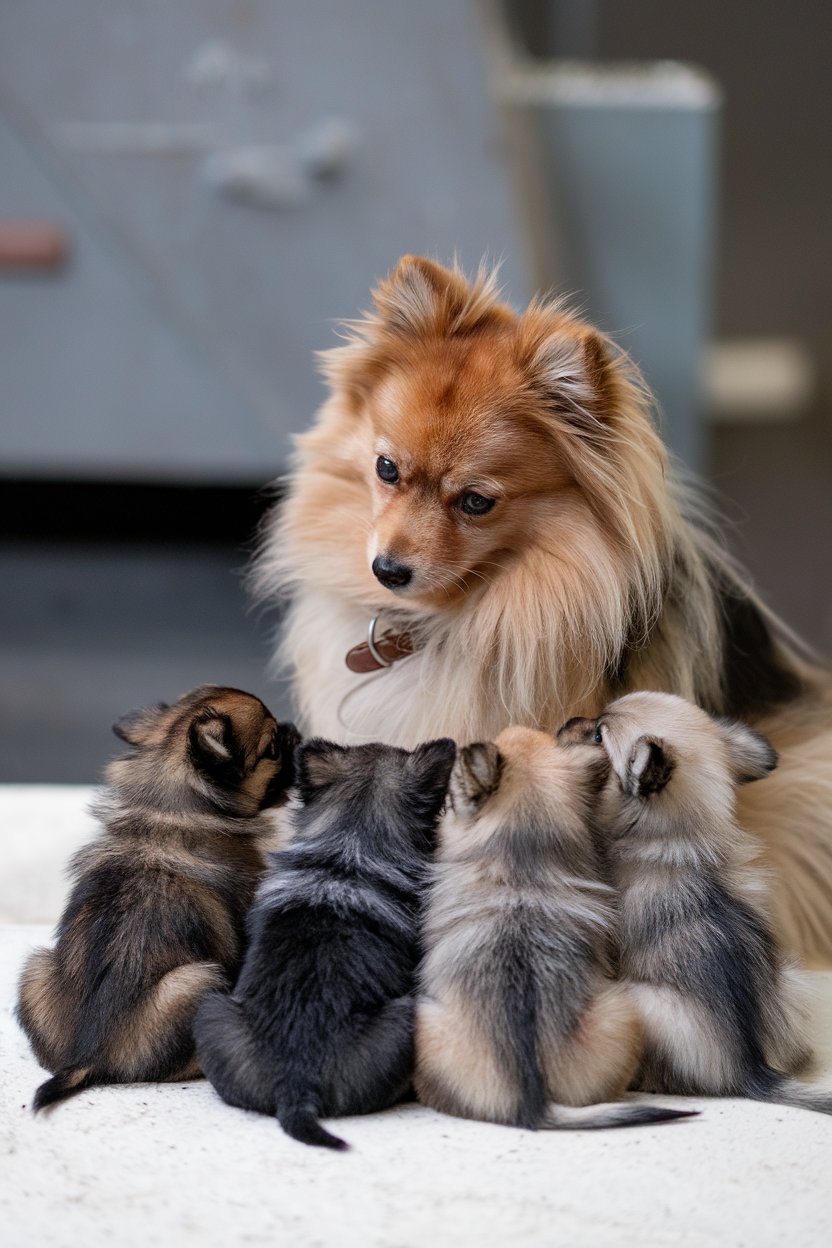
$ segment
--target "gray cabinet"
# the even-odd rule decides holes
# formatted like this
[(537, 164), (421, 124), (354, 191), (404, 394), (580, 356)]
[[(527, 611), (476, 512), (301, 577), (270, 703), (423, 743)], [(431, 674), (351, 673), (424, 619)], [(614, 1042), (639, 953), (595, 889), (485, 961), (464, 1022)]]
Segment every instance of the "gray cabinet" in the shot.
[(483, 254), (506, 258), (503, 272), (510, 295), (520, 302), (530, 293), (507, 188), (498, 117), (487, 96), (478, 7), (432, 0), (306, 0), (233, 4), (218, 0), (29, 0), (0, 10), (0, 218), (53, 220), (68, 229), (73, 244), (69, 264), (51, 274), (0, 274), (0, 462), (4, 474), (245, 483), (267, 480), (285, 463), (289, 434), (304, 427), (322, 395), (312, 353), (334, 343), (333, 322), (366, 306), (369, 285), (406, 250), (460, 258), (473, 269)]

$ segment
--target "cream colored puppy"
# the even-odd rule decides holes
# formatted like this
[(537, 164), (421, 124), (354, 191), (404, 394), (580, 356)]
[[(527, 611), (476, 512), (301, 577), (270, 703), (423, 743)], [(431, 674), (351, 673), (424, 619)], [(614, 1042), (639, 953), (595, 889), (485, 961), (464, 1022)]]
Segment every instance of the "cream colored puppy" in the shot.
[(738, 721), (716, 718), (683, 699), (664, 693), (638, 692), (611, 703), (597, 720), (572, 720), (558, 733), (561, 745), (572, 743), (581, 757), (590, 741), (608, 758), (612, 770), (597, 807), (621, 908), (621, 976), (632, 984), (645, 1025), (645, 1057), (638, 1085), (651, 1091), (746, 1097), (832, 1113), (832, 1097), (786, 1077), (806, 1065), (804, 981), (778, 948), (769, 916), (765, 874), (756, 861), (762, 848), (738, 824), (735, 813), (737, 786), (763, 778), (777, 766), (776, 752), (762, 735)]
[(590, 747), (560, 750), (550, 735), (515, 726), (502, 732), (493, 743), (472, 745), (461, 751), (451, 775), (448, 810), (441, 825), (434, 884), (427, 911), (420, 997), (417, 1006), (415, 1084), (420, 1100), (443, 1112), (534, 1129), (626, 1126), (686, 1116), (678, 1111), (644, 1103), (596, 1104), (619, 1096), (628, 1087), (641, 1059), (641, 1024), (628, 989), (611, 981), (610, 966), (614, 921), (611, 890), (600, 881), (601, 870), (590, 827), (590, 812), (609, 770), (603, 753)]

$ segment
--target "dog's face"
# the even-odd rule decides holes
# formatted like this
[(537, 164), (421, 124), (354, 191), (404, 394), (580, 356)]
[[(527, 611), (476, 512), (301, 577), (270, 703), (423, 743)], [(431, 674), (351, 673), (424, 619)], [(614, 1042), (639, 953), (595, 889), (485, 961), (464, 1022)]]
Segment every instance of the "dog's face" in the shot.
[(694, 808), (713, 800), (725, 801), (725, 790), (766, 776), (776, 765), (778, 756), (766, 738), (744, 723), (713, 716), (679, 696), (644, 690), (627, 695), (608, 705), (597, 719), (574, 718), (559, 729), (558, 740), (562, 746), (591, 744), (607, 753), (620, 793), (646, 801), (668, 790), (676, 803)]
[(114, 726), (115, 733), (133, 748), (133, 752), (112, 765), (115, 781), (149, 785), (200, 793), (224, 812), (247, 817), (282, 800), (294, 779), (294, 749), (301, 739), (293, 724), (278, 724), (264, 704), (251, 694), (225, 687), (203, 686), (183, 696), (173, 705), (161, 704), (126, 714)]
[[(366, 598), (376, 604), (441, 609), (490, 582), (533, 544), (536, 535), (557, 533), (562, 547), (568, 549), (570, 532), (587, 523), (594, 509), (602, 528), (621, 499), (600, 506), (608, 447), (616, 448), (617, 393), (616, 370), (598, 333), (557, 309), (532, 307), (519, 317), (498, 301), (491, 282), (483, 277), (470, 286), (459, 273), (416, 257), (406, 257), (374, 293), (377, 315), (365, 321), (364, 340), (325, 354), (324, 363), (339, 413), (349, 412), (350, 433), (344, 440), (342, 423), (325, 424), (326, 437), (334, 444), (331, 473), (350, 491), (348, 519), (366, 515), (363, 585)], [(361, 474), (349, 487), (346, 461)], [(650, 451), (652, 434), (645, 428), (643, 444)], [(325, 445), (323, 429), (317, 444), (319, 456)]]
[(367, 465), (373, 517), (366, 558), (379, 583), (398, 598), (426, 605), (445, 605), (477, 584), (491, 581), (523, 545), (523, 534), (552, 518), (569, 484), (546, 433), (522, 418), (521, 396), (527, 395), (528, 385), (512, 356), (512, 343), (490, 332), (470, 341), (442, 340), (413, 348), (407, 365), (395, 368), (367, 398), (372, 438)]

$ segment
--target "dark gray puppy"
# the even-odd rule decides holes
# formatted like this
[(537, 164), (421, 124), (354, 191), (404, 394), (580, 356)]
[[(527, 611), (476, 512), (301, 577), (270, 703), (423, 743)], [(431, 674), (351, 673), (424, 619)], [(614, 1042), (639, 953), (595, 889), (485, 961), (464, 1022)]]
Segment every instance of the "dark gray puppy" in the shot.
[(203, 1001), (195, 1022), (195, 1039), (202, 1069), (226, 1103), (276, 1116), (287, 1133), (305, 1143), (343, 1149), (346, 1143), (321, 1127), (317, 1118), (379, 1111), (400, 1100), (410, 1084), (413, 1067), (413, 990), (418, 959), (421, 909), (440, 814), (456, 749), (452, 740), (435, 740), (410, 752), (377, 744), (348, 748), (317, 739), (300, 746), (295, 757), (299, 802), (292, 813), (289, 847), (271, 855), (271, 870), (259, 891), (249, 918), (249, 949), (233, 996), (213, 993)]
[(832, 1113), (832, 1095), (790, 1079), (810, 1058), (805, 1039), (805, 988), (801, 976), (778, 948), (769, 915), (765, 873), (757, 863), (761, 847), (736, 823), (736, 786), (763, 778), (776, 766), (777, 756), (766, 738), (742, 723), (716, 718), (676, 695), (639, 691), (612, 702), (597, 720), (572, 720), (559, 732), (560, 743), (593, 741), (605, 751), (613, 768), (597, 812), (607, 839), (610, 864), (620, 903), (622, 978), (631, 985), (644, 1024), (645, 1055), (638, 1083), (644, 1089), (663, 1092), (745, 1097)]

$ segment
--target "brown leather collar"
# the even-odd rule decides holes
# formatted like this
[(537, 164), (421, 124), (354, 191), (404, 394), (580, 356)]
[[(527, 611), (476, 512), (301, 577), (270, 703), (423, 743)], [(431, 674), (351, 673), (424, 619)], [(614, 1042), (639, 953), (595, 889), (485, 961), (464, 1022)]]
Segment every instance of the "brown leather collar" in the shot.
[(404, 631), (397, 633), (386, 632), (380, 638), (375, 635), (378, 616), (371, 619), (368, 629), (368, 637), (367, 641), (355, 646), (349, 650), (345, 658), (347, 667), (355, 673), (364, 674), (387, 668), (397, 661), (408, 656), (414, 652), (415, 646), (409, 633)]

